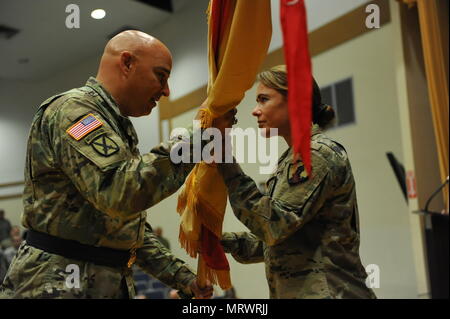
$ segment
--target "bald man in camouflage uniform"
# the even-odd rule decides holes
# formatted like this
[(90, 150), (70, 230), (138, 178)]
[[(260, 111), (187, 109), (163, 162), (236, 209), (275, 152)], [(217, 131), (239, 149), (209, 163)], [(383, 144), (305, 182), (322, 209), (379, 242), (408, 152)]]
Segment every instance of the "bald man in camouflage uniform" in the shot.
[[(25, 178), (23, 225), (30, 230), (26, 242), (22, 244), (10, 267), (0, 291), (3, 297), (20, 298), (133, 298), (135, 293), (130, 266), (135, 262), (145, 271), (175, 289), (184, 297), (201, 296), (210, 297), (212, 288), (199, 289), (195, 274), (184, 262), (174, 256), (158, 241), (146, 219), (145, 210), (172, 194), (181, 186), (194, 164), (172, 164), (169, 152), (178, 139), (161, 144), (145, 154), (140, 155), (137, 147), (138, 139), (129, 117), (148, 114), (162, 95), (169, 95), (167, 79), (171, 66), (171, 55), (159, 41), (141, 32), (127, 31), (113, 38), (106, 47), (97, 78), (90, 78), (85, 86), (51, 97), (40, 106), (33, 120), (28, 143)], [(139, 85), (145, 86), (140, 92)]]
[(375, 298), (374, 292), (365, 285), (367, 275), (359, 257), (359, 224), (355, 188), (355, 183), (347, 155), (343, 147), (325, 136), (318, 125), (314, 125), (312, 131), (311, 149), (312, 165), (312, 177), (307, 177), (301, 160), (296, 166), (292, 164), (292, 148), (288, 149), (279, 159), (277, 171), (267, 181), (268, 194), (262, 194), (252, 179), (244, 174), (238, 164), (221, 164), (219, 167), (229, 191), (229, 197), (235, 216), (252, 232), (230, 233), (223, 233), (222, 244), (226, 252), (231, 253), (238, 262), (245, 263), (265, 262), (267, 279), (270, 291), (270, 298)]

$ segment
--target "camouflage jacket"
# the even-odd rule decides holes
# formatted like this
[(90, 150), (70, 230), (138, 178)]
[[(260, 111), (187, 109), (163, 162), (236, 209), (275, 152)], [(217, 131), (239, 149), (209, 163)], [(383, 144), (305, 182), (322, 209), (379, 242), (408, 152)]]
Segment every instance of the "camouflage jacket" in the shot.
[(238, 262), (245, 263), (265, 262), (266, 274), (269, 286), (271, 298), (375, 298), (374, 292), (365, 285), (366, 273), (359, 256), (359, 224), (355, 188), (355, 183), (347, 155), (343, 147), (322, 134), (318, 126), (314, 125), (312, 132), (311, 148), (312, 174), (308, 177), (300, 160), (296, 166), (292, 163), (292, 148), (288, 149), (279, 160), (277, 169), (267, 182), (267, 194), (261, 193), (252, 179), (244, 174), (237, 163), (220, 165), (220, 170), (228, 188), (230, 202), (235, 215), (252, 232), (248, 233), (224, 233), (222, 241), (225, 251), (231, 253)]
[[(137, 146), (138, 138), (130, 120), (120, 114), (119, 108), (110, 95), (94, 78), (90, 78), (85, 86), (49, 98), (39, 108), (33, 120), (28, 142), (25, 177), (23, 225), (27, 228), (84, 244), (126, 250), (137, 248), (137, 263), (143, 270), (183, 293), (190, 294), (186, 286), (196, 277), (185, 263), (175, 257), (159, 242), (146, 221), (145, 210), (172, 194), (181, 186), (194, 164), (173, 164), (169, 157), (171, 148), (179, 139), (160, 144), (148, 153), (140, 155)], [(131, 273), (125, 269), (115, 269), (78, 261), (68, 260), (60, 256), (45, 253), (38, 249), (25, 245), (20, 248), (18, 256), (10, 269), (4, 284), (6, 293), (15, 297), (37, 297), (41, 296), (60, 297), (67, 296), (101, 298), (121, 297), (120, 287), (122, 279), (126, 280), (129, 296), (135, 295)], [(64, 291), (64, 286), (57, 283), (63, 277), (67, 264), (77, 264), (83, 277), (80, 291)], [(40, 284), (34, 276), (46, 278)], [(45, 282), (53, 285), (44, 287)], [(80, 126), (80, 123), (93, 126)], [(80, 127), (83, 131), (74, 131)]]

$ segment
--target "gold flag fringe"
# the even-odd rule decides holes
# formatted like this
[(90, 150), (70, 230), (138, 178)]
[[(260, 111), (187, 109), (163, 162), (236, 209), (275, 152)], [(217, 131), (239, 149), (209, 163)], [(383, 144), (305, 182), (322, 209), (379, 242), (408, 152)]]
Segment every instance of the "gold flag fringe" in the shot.
[(216, 270), (211, 268), (207, 266), (203, 258), (202, 261), (204, 264), (204, 271), (206, 279), (213, 284), (218, 285), (224, 290), (230, 289), (232, 287), (231, 283), (230, 274), (229, 270)]
[[(207, 194), (201, 194), (202, 189), (205, 193), (205, 184), (201, 189), (199, 181), (207, 179), (214, 180), (214, 189), (208, 189), (209, 195), (213, 192), (226, 204), (227, 196), (227, 189), (218, 171), (216, 163), (209, 164), (202, 162), (196, 165), (186, 181), (185, 186), (178, 198), (177, 211), (180, 215), (182, 220), (180, 224), (179, 241), (181, 245), (191, 257), (196, 258), (200, 252), (201, 228), (202, 225), (215, 234), (220, 240), (222, 236), (223, 217), (225, 210), (223, 206), (223, 212), (210, 204), (206, 199)], [(219, 270), (213, 269), (208, 266), (203, 258), (199, 258), (202, 270), (198, 275), (203, 277), (202, 280), (207, 280), (213, 284), (219, 285), (223, 289), (231, 289), (230, 270)], [(214, 116), (210, 110), (206, 108), (202, 108), (199, 113), (200, 123), (200, 127), (204, 129), (212, 126)]]

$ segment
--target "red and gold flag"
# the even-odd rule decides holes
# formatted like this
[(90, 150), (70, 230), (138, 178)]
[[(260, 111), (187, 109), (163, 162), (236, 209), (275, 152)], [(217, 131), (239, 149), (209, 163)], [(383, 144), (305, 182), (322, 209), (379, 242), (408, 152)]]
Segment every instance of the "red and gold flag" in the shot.
[[(201, 126), (205, 128), (210, 127), (213, 119), (225, 113), (238, 105), (244, 96), (245, 92), (253, 85), (256, 75), (269, 47), (271, 36), (271, 19), (270, 0), (211, 0), (209, 6), (208, 58), (209, 72), (207, 107), (201, 111)], [(198, 266), (198, 279), (201, 285), (208, 280), (215, 284), (219, 284), (222, 289), (227, 289), (231, 287), (231, 283), (228, 263), (220, 243), (224, 215), (226, 207), (227, 195), (226, 187), (214, 163), (210, 164), (202, 162), (194, 167), (186, 182), (183, 190), (179, 197), (177, 210), (181, 216), (180, 233), (180, 241), (182, 245), (193, 258), (200, 254)]]

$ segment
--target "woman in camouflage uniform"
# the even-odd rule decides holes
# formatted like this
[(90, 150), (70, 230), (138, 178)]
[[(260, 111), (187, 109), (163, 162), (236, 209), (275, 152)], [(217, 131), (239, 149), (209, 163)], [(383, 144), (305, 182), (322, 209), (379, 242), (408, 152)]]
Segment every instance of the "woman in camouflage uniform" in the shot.
[(264, 129), (268, 138), (270, 128), (278, 128), (278, 134), (285, 139), (289, 147), (279, 159), (277, 171), (266, 182), (268, 193), (262, 194), (252, 179), (245, 175), (237, 163), (218, 165), (228, 189), (230, 202), (236, 217), (252, 231), (245, 233), (223, 233), (222, 244), (226, 252), (231, 253), (238, 262), (245, 263), (264, 262), (271, 298), (376, 298), (372, 290), (366, 286), (366, 273), (359, 256), (359, 222), (354, 180), (347, 154), (343, 146), (327, 137), (322, 131), (334, 118), (334, 111), (330, 106), (322, 104), (319, 88), (314, 80), (312, 113), (313, 119), (311, 146), (312, 174), (308, 177), (300, 160), (294, 166), (287, 98), (288, 94), (286, 68), (282, 64), (258, 75), (257, 104), (252, 113), (258, 120), (259, 127)]

